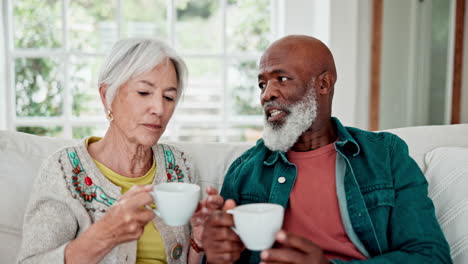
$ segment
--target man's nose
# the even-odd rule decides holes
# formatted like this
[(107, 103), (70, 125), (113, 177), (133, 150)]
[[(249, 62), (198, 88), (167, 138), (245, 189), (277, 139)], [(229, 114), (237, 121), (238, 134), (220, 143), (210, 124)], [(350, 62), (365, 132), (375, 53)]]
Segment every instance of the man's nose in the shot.
[(263, 104), (266, 102), (272, 101), (278, 98), (278, 88), (273, 82), (269, 81), (266, 85), (266, 86), (261, 95), (261, 103)]

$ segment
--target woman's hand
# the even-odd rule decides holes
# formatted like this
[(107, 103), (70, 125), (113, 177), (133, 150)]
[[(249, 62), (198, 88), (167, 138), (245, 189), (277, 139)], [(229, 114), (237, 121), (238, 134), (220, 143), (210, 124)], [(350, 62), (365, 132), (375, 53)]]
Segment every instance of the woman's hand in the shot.
[(145, 225), (155, 217), (154, 212), (144, 206), (154, 203), (150, 192), (153, 188), (152, 184), (143, 186), (135, 185), (116, 202), (107, 212), (103, 217), (92, 225), (80, 236), (68, 244), (65, 250), (65, 259), (66, 263), (97, 263), (116, 246), (123, 243), (139, 239), (143, 233)]
[(150, 193), (153, 188), (152, 184), (143, 186), (139, 185), (135, 185), (117, 201), (99, 221), (95, 223), (95, 232), (97, 232), (103, 240), (110, 240), (113, 245), (115, 246), (122, 243), (139, 239), (143, 233), (145, 225), (155, 217), (154, 211), (144, 207), (153, 203), (153, 199)]
[(224, 200), (218, 193), (216, 189), (210, 186), (206, 187), (207, 198), (199, 203), (198, 207), (195, 213), (191, 218), (192, 232), (192, 237), (199, 247), (203, 247), (202, 243), (202, 239), (203, 227), (205, 223), (211, 214), (215, 210), (219, 210), (223, 207)]

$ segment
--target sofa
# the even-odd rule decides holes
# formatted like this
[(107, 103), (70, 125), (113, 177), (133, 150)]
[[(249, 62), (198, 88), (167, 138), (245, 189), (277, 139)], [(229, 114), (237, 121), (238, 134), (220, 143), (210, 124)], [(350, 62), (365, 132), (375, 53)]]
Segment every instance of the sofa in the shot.
[[(411, 127), (388, 130), (404, 139), (409, 147), (410, 154), (425, 174), (429, 182), (429, 195), (433, 198), (436, 209), (436, 215), (450, 244), (453, 261), (457, 264), (468, 264), (468, 124), (454, 125)], [(0, 263), (14, 263), (20, 245), (23, 217), (28, 200), (33, 181), (37, 174), (41, 164), (47, 157), (60, 148), (69, 145), (74, 144), (77, 140), (43, 137), (8, 131), (0, 131), (0, 193), (2, 197), (0, 204)], [(189, 143), (175, 142), (174, 144), (183, 149), (192, 159), (196, 172), (199, 176), (202, 188), (210, 185), (219, 189), (222, 184), (224, 175), (231, 162), (254, 143)]]

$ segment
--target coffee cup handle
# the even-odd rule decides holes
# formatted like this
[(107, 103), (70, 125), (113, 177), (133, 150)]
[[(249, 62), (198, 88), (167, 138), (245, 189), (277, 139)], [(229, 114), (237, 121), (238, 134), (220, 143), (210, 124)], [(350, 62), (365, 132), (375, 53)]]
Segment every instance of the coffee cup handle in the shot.
[(156, 209), (152, 209), (149, 205), (145, 205), (146, 208), (153, 211), (158, 217), (162, 217), (161, 216), (160, 212)]
[[(233, 215), (233, 217), (235, 213), (234, 210), (230, 209), (231, 210), (227, 210), (226, 213), (229, 214)], [(239, 234), (239, 233), (235, 227), (236, 226), (232, 226), (231, 228), (230, 226), (231, 230), (233, 230), (238, 236)]]

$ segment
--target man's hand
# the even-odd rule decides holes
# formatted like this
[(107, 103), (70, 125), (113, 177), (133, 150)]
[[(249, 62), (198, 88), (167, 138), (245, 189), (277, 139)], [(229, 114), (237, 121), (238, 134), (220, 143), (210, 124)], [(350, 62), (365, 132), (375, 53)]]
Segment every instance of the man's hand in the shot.
[(202, 239), (208, 263), (211, 264), (217, 264), (232, 263), (240, 258), (240, 254), (245, 248), (245, 247), (238, 236), (231, 228), (234, 224), (232, 215), (226, 213), (227, 210), (232, 209), (236, 206), (235, 202), (232, 200), (227, 200), (224, 204), (222, 210), (215, 210), (211, 215), (205, 224)]
[(280, 231), (276, 236), (276, 241), (280, 243), (284, 247), (265, 250), (261, 252), (261, 257), (262, 261), (261, 264), (275, 264), (286, 263), (305, 264), (303, 263), (312, 264), (326, 264), (330, 263), (325, 257), (322, 250), (316, 245), (312, 242), (308, 240), (298, 236), (288, 233), (284, 231)]
[(208, 186), (206, 189), (207, 198), (199, 203), (198, 207), (191, 219), (192, 233), (192, 237), (199, 247), (203, 248), (202, 237), (204, 225), (214, 210), (221, 210), (224, 203), (224, 199), (220, 196), (215, 188)]

